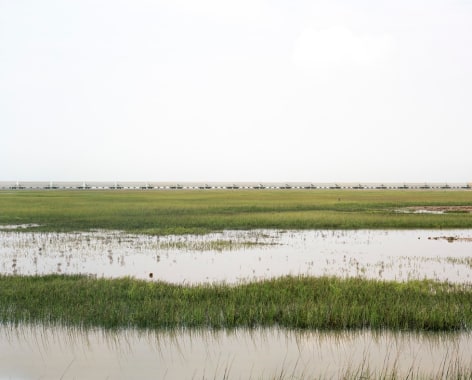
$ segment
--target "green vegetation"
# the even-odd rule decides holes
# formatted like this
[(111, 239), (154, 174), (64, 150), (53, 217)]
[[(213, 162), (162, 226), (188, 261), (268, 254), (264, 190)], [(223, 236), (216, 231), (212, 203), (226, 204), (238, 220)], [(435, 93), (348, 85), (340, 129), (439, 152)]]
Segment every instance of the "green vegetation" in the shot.
[(290, 277), (232, 286), (226, 285), (212, 285), (186, 286), (129, 279), (99, 279), (83, 276), (68, 276), (50, 275), (46, 276), (0, 276), (0, 322), (51, 323), (72, 326), (99, 326), (107, 328), (131, 327), (146, 328), (204, 327), (217, 328), (268, 326), (302, 329), (357, 329), (364, 328), (402, 330), (428, 330), (435, 331), (470, 330), (472, 323), (472, 290), (470, 286), (422, 281), (402, 283), (357, 279)]
[(398, 213), (398, 209), (419, 206), (470, 206), (472, 202), (472, 191), (379, 190), (214, 190), (196, 191), (0, 191), (0, 225), (34, 223), (42, 225), (36, 230), (47, 231), (73, 231), (99, 228), (156, 234), (203, 233), (216, 230), (268, 228), (285, 229), (349, 229), (372, 228), (392, 229), (413, 228), (472, 228), (472, 214), (463, 212), (446, 213), (438, 215), (430, 214)]
[[(415, 330), (470, 330), (472, 325), (472, 291), (470, 286), (415, 281), (403, 283), (356, 279), (290, 277), (234, 286), (224, 285), (183, 286), (129, 279), (99, 279), (83, 276), (0, 276), (0, 322), (49, 322), (75, 326), (102, 326), (108, 328), (132, 326), (146, 328), (202, 327), (221, 328), (264, 326), (310, 329), (356, 329), (361, 328)], [(289, 229), (423, 228), (472, 228), (472, 213), (421, 214), (396, 212), (407, 207), (440, 206), (471, 206), (472, 191), (306, 190), (277, 191), (271, 190), (218, 190), (214, 191), (32, 191), (0, 192), (0, 225), (26, 224), (33, 223), (41, 225), (33, 229), (43, 231), (73, 231), (100, 228), (154, 234), (202, 233), (216, 230), (268, 228)]]

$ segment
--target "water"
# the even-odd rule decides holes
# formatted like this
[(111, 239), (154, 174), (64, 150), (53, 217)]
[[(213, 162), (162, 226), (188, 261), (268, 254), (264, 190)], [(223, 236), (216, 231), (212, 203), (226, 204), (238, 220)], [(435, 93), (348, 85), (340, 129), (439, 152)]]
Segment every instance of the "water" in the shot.
[[(190, 330), (184, 329), (151, 331), (130, 329), (115, 331), (54, 327), (42, 325), (0, 325), (0, 378), (28, 379), (49, 378), (125, 379), (224, 378), (236, 379), (311, 378), (336, 378), (369, 370), (374, 379), (396, 371), (399, 379), (411, 374), (428, 378), (447, 378), (440, 374), (459, 368), (472, 374), (472, 336), (471, 332), (431, 334), (363, 330), (351, 332), (302, 332), (274, 328), (221, 330)], [(96, 231), (84, 233), (56, 233), (22, 232), (9, 225), (0, 235), (0, 266), (2, 273), (27, 275), (52, 273), (85, 274), (107, 277), (129, 276), (153, 281), (162, 280), (174, 283), (226, 282), (231, 283), (276, 277), (289, 274), (350, 276), (401, 280), (428, 278), (459, 283), (470, 283), (472, 271), (471, 248), (472, 230), (439, 230), (281, 231), (273, 230), (227, 231), (205, 235), (157, 236), (134, 235), (116, 231)]]
[(472, 335), (468, 333), (428, 334), (361, 331), (336, 333), (328, 332), (302, 332), (273, 329), (239, 329), (228, 331), (194, 330), (158, 331), (142, 331), (130, 329), (110, 332), (98, 329), (91, 330), (25, 325), (16, 326), (4, 325), (0, 327), (0, 377), (20, 379), (54, 378), (121, 379), (137, 378), (142, 379), (182, 379), (223, 378), (226, 373), (230, 379), (272, 379), (282, 374), (284, 378), (339, 378), (344, 374), (369, 368), (370, 372), (378, 374), (395, 371), (403, 378), (409, 371), (429, 377), (435, 376), (445, 369), (452, 369), (454, 365), (472, 370)]
[(470, 283), (472, 278), (472, 230), (427, 230), (289, 231), (267, 230), (245, 231), (227, 231), (205, 235), (157, 236), (134, 235), (116, 231), (98, 231), (82, 233), (51, 233), (6, 231), (0, 231), (0, 269), (2, 273), (28, 275), (53, 273), (74, 274), (89, 274), (101, 277), (118, 277), (129, 276), (140, 279), (157, 280), (183, 284), (224, 282), (232, 283), (265, 279), (287, 275), (335, 275), (341, 277), (358, 277), (391, 280), (429, 279), (459, 283)]

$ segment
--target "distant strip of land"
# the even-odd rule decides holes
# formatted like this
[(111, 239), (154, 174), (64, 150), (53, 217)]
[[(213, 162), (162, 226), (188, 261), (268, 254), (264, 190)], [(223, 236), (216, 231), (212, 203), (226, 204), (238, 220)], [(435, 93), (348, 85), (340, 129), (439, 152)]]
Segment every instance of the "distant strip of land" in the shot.
[(47, 231), (85, 231), (93, 229), (106, 229), (151, 234), (203, 233), (228, 229), (246, 230), (251, 229), (365, 229), (472, 228), (472, 191), (468, 190), (393, 190), (377, 189), (360, 191), (353, 189), (330, 189), (286, 191), (262, 189), (257, 191), (245, 189), (229, 190), (218, 189), (202, 191), (190, 190), (175, 191), (171, 190), (153, 191), (130, 190), (114, 191), (109, 190), (15, 191), (0, 191), (0, 226), (25, 225), (24, 230)]
[(472, 190), (472, 183), (463, 182), (459, 183), (415, 182), (392, 183), (370, 182), (341, 182), (337, 183), (323, 182), (143, 182), (102, 182), (91, 181), (75, 182), (71, 181), (67, 182), (53, 181), (46, 182), (42, 181), (0, 181), (0, 190), (238, 190), (243, 189), (260, 190), (297, 190), (301, 189), (318, 190), (323, 190), (330, 189), (335, 190), (344, 189), (367, 190), (452, 190)]

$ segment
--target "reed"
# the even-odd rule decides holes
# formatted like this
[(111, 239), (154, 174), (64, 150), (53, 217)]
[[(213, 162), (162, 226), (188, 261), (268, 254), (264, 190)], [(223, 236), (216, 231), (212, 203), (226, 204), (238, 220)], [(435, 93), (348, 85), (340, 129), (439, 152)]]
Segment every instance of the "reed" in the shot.
[(222, 328), (276, 326), (293, 329), (320, 329), (339, 330), (369, 328), (376, 329), (435, 331), (470, 330), (472, 326), (472, 290), (470, 285), (456, 285), (426, 281), (413, 281), (404, 283), (369, 280), (356, 278), (344, 279), (329, 277), (288, 277), (232, 286), (223, 284), (190, 286), (174, 285), (162, 282), (141, 281), (129, 278), (115, 279), (100, 279), (84, 276), (47, 275), (43, 276), (0, 276), (0, 323), (51, 323), (72, 326), (100, 326), (106, 328), (133, 327), (142, 328), (158, 328), (197, 327)]

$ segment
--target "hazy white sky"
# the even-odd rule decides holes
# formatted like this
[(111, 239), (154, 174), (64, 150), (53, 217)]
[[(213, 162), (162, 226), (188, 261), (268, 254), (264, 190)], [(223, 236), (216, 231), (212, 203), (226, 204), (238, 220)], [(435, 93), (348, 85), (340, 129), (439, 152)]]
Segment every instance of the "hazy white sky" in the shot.
[(0, 180), (289, 181), (415, 181), (460, 182), (472, 180), (472, 0), (317, 1), (213, 0), (84, 0), (68, 1), (0, 0)]

